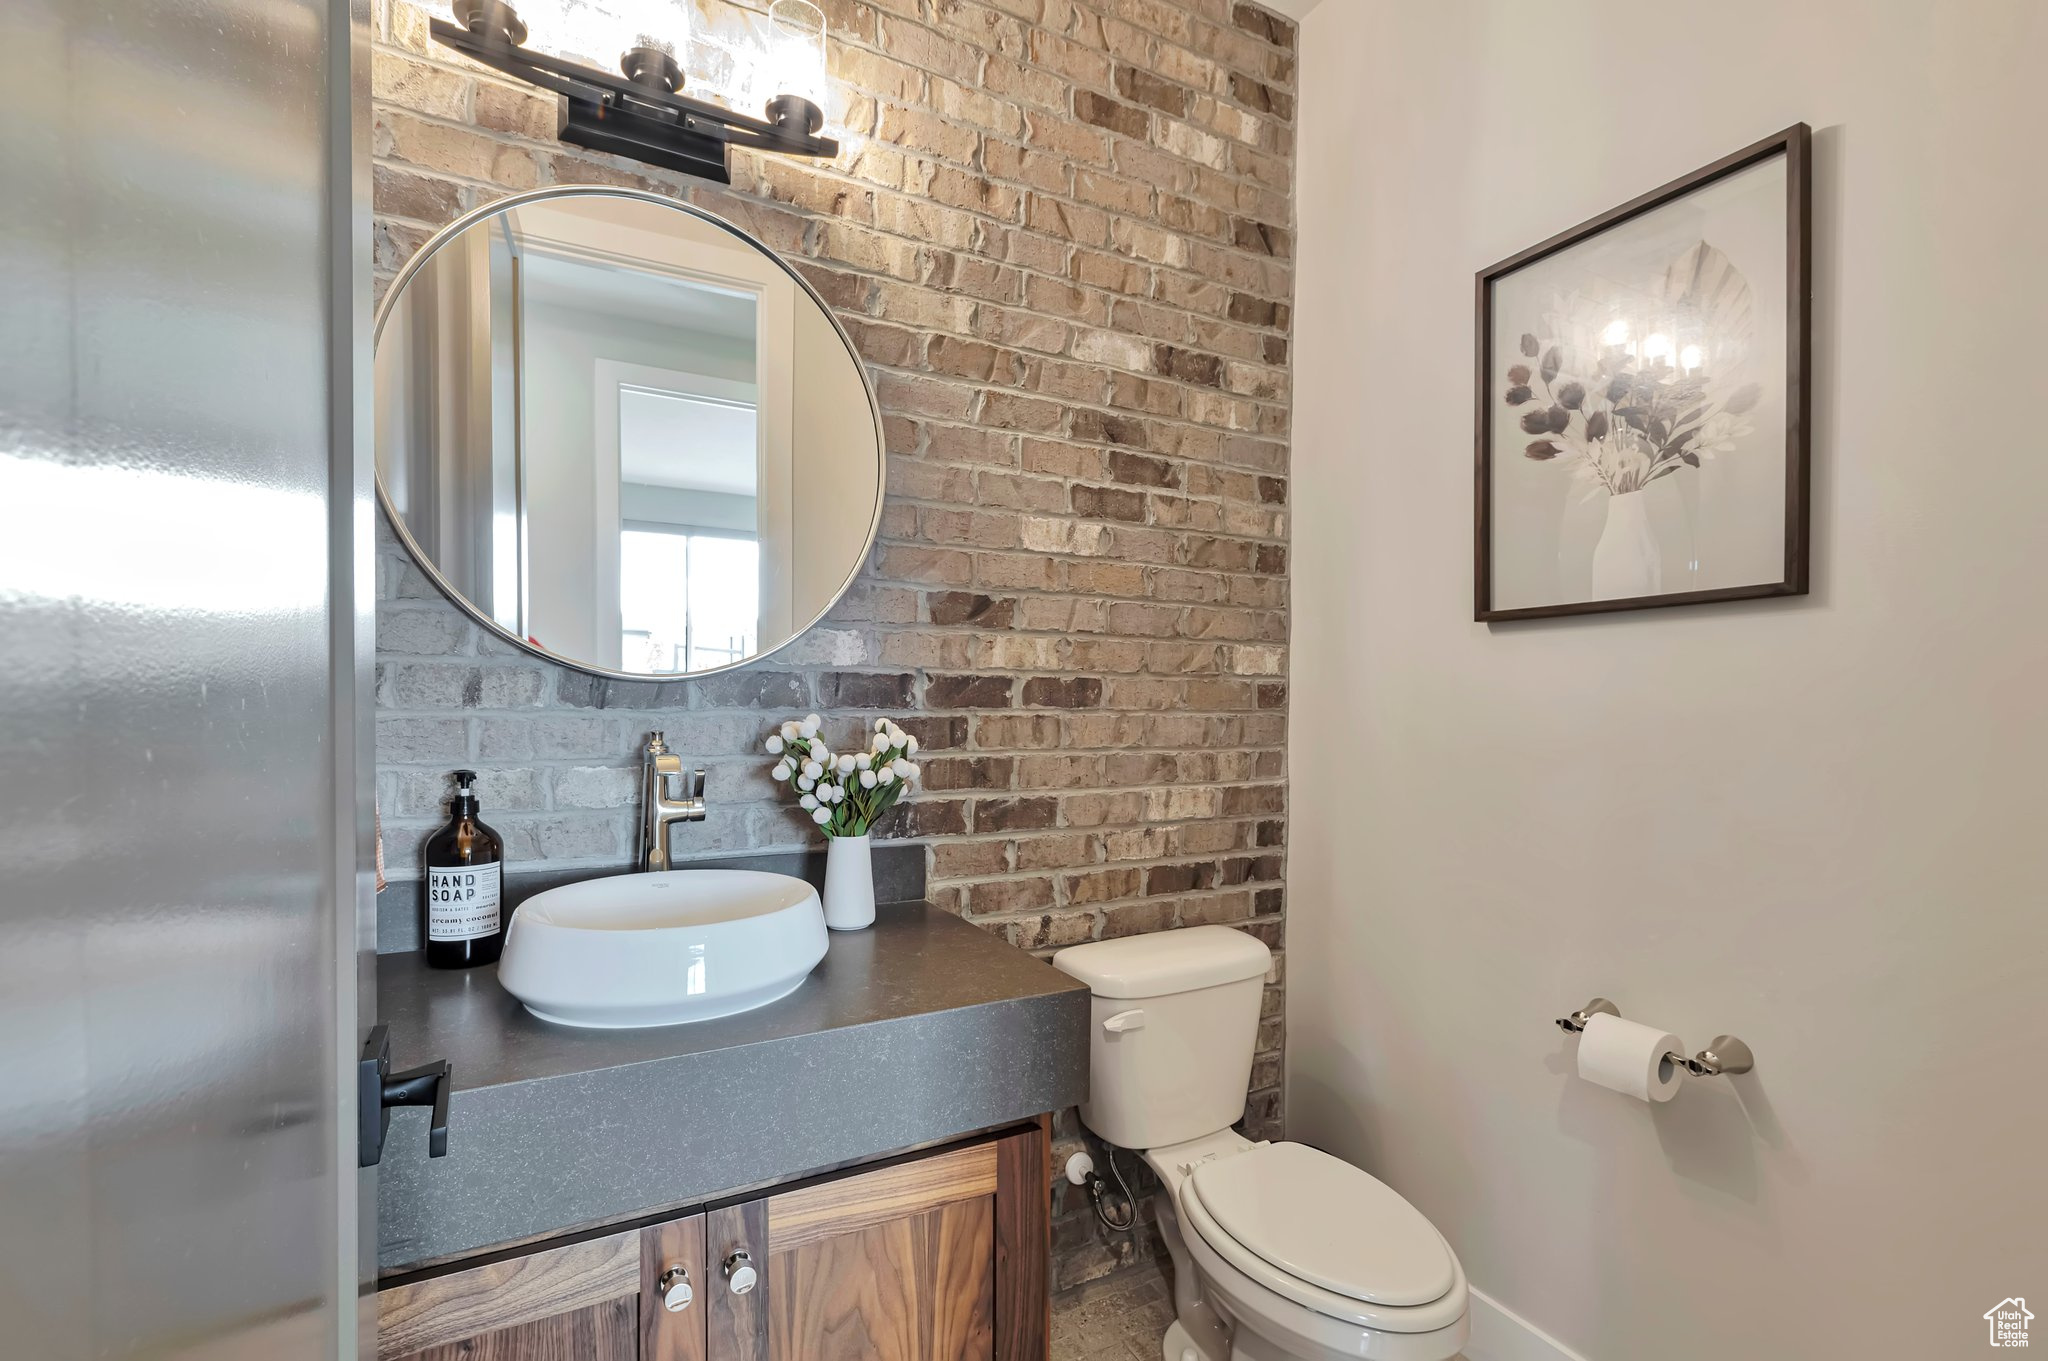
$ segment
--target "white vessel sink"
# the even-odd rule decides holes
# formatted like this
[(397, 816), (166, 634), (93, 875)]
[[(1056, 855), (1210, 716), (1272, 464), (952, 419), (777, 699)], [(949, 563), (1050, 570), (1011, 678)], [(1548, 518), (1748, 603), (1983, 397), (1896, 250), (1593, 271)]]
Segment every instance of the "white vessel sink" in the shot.
[(523, 903), (512, 917), (499, 968), (500, 983), (536, 1017), (566, 1025), (601, 1028), (649, 1027), (712, 1019), (763, 1006), (791, 993), (826, 954), (828, 938), (819, 897), (809, 884), (793, 877), (754, 871), (708, 869), (620, 875), (550, 889)]

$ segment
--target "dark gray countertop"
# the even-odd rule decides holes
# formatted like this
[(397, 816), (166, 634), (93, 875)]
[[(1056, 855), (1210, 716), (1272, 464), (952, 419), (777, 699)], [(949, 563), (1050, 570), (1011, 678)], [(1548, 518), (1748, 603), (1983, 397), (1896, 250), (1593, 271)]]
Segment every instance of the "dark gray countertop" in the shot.
[(794, 994), (764, 1008), (720, 1020), (646, 1030), (579, 1030), (533, 1019), (498, 984), (495, 969), (432, 971), (418, 954), (387, 954), (379, 960), (379, 1019), (390, 1025), (396, 1069), (446, 1057), (453, 1069), (449, 1156), (426, 1158), (426, 1111), (395, 1110), (379, 1176), (380, 1270), (388, 1274), (530, 1238), (653, 1213), (1071, 1106), (1086, 1096), (1088, 999), (1084, 986), (965, 922), (919, 902), (881, 908), (873, 929), (833, 934), (827, 957)]

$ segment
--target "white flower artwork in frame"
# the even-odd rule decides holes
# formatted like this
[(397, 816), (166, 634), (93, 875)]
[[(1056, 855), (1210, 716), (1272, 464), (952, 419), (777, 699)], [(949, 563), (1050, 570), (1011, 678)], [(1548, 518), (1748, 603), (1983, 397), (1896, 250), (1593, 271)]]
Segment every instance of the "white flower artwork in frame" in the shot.
[(1806, 593), (1808, 572), (1808, 281), (1810, 277), (1810, 131), (1800, 123), (1479, 273), (1474, 618), (1489, 622)]

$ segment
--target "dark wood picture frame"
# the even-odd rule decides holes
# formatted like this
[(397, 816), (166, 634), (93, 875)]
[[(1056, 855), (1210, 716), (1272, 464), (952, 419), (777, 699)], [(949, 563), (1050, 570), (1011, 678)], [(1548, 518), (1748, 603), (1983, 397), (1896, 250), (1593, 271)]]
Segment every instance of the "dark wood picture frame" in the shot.
[[(1811, 137), (1809, 125), (1798, 123), (1478, 272), (1476, 279), (1475, 621), (1494, 622), (1600, 613), (1711, 602), (1802, 595), (1809, 590), (1810, 397)], [(1492, 287), (1495, 280), (1681, 198), (1706, 185), (1778, 156), (1786, 157), (1786, 239), (1785, 510), (1783, 574), (1779, 581), (1681, 592), (1502, 609), (1492, 605), (1492, 447), (1498, 394), (1492, 369), (1493, 341)]]

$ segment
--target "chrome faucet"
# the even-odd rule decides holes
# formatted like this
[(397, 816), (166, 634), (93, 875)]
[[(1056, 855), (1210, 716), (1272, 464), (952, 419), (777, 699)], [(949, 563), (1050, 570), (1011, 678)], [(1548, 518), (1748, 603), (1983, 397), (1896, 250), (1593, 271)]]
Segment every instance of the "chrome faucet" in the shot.
[(704, 798), (705, 771), (698, 767), (688, 777), (683, 798), (670, 797), (670, 779), (685, 777), (680, 757), (668, 751), (663, 732), (650, 733), (643, 765), (642, 796), (642, 827), (639, 863), (640, 872), (667, 871), (671, 866), (669, 843), (670, 828), (675, 822), (705, 820), (707, 807)]

